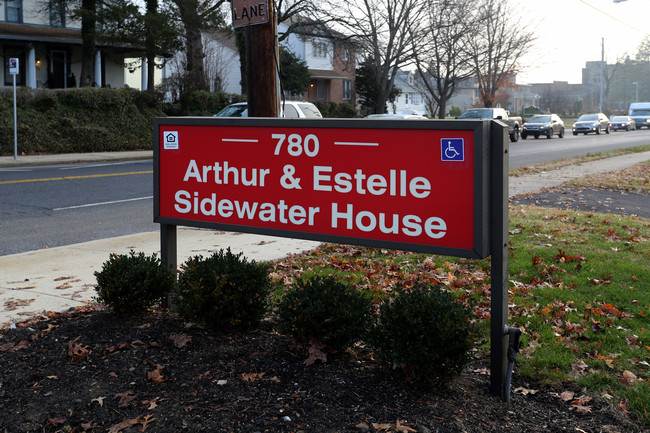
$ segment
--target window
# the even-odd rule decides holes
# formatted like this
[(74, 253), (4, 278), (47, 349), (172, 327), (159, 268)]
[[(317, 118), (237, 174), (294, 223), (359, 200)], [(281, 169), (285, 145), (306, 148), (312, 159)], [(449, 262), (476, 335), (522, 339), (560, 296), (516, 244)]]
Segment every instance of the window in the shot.
[(413, 95), (412, 93), (412, 102), (415, 106), (416, 105), (422, 104), (423, 99), (421, 94), (414, 93)]
[(318, 80), (317, 83), (317, 99), (322, 100), (326, 99), (325, 98), (325, 84), (324, 80)]
[(341, 59), (345, 61), (349, 60), (350, 58), (350, 52), (349, 47), (345, 46), (343, 47), (342, 48), (341, 55)]
[(22, 8), (23, 10), (22, 0), (6, 0), (6, 21), (9, 22), (22, 23), (22, 13), (23, 15)]
[(313, 57), (318, 58), (326, 58), (327, 56), (328, 44), (325, 42), (319, 42), (316, 41), (312, 42), (312, 53)]
[(345, 100), (350, 100), (351, 98), (351, 87), (352, 83), (351, 80), (343, 80), (343, 92), (342, 99)]
[(24, 86), (26, 83), (25, 79), (26, 75), (25, 72), (26, 68), (25, 57), (25, 53), (24, 49), (17, 47), (6, 47), (4, 51), (4, 66), (5, 86), (13, 86), (13, 77), (10, 73), (9, 68), (9, 58), (19, 58), (19, 74), (15, 75), (16, 81), (16, 85)]
[(52, 27), (65, 28), (65, 5), (64, 0), (50, 0), (50, 24)]
[(407, 106), (409, 105), (410, 95), (409, 93), (405, 93), (404, 95), (405, 97), (405, 105)]

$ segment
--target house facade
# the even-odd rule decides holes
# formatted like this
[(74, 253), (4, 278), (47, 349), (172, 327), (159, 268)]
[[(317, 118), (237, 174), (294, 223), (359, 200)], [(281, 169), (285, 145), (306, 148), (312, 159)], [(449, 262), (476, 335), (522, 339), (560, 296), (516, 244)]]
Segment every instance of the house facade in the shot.
[[(356, 55), (353, 45), (325, 32), (319, 32), (317, 28), (305, 30), (304, 34), (291, 33), (279, 44), (306, 63), (310, 76), (310, 89), (301, 97), (309, 101), (328, 101), (338, 103), (346, 102), (355, 105), (356, 101), (355, 83)], [(278, 35), (285, 35), (288, 31), (290, 26), (286, 23), (279, 23), (278, 28)]]
[(430, 115), (427, 105), (426, 94), (422, 90), (422, 86), (417, 85), (417, 73), (414, 71), (410, 71), (399, 69), (395, 77), (394, 86), (400, 89), (400, 93), (395, 99), (394, 103), (388, 103), (388, 112), (396, 114), (407, 114)]
[[(19, 62), (19, 73), (15, 75), (16, 85), (34, 88), (69, 88), (78, 86), (81, 71), (82, 51), (81, 25), (79, 21), (73, 20), (65, 13), (64, 3), (56, 0), (51, 0), (52, 5), (49, 9), (44, 7), (43, 0), (5, 0), (0, 8), (0, 52), (4, 66), (2, 72), (2, 86), (13, 86), (14, 76), (9, 71), (9, 59), (17, 58)], [(98, 42), (94, 60), (95, 64), (94, 84), (97, 86), (124, 87), (124, 58), (141, 55), (131, 49), (115, 47)]]

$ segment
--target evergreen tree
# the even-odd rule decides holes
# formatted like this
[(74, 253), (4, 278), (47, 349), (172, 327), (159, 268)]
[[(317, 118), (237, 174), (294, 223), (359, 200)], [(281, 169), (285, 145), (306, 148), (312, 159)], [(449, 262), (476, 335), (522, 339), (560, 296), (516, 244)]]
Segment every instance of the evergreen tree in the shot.
[(305, 62), (286, 49), (282, 47), (280, 49), (280, 76), (283, 90), (290, 95), (302, 95), (309, 89), (310, 81), (310, 76), (306, 62)]

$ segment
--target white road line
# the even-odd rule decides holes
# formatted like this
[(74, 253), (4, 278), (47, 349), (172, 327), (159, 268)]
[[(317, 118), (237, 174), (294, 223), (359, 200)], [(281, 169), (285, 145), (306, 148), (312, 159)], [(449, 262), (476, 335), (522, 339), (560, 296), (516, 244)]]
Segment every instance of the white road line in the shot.
[(54, 208), (53, 211), (58, 211), (65, 210), (82, 208), (98, 206), (113, 204), (128, 202), (144, 200), (153, 199), (153, 196), (144, 197), (129, 199), (121, 200), (96, 203), (80, 205), (65, 207), (58, 208)]

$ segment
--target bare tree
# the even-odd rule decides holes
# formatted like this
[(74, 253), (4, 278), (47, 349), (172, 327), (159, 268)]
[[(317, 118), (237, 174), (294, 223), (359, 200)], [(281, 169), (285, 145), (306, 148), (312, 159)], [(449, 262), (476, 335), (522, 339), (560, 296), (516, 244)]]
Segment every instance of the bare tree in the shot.
[(411, 39), (421, 37), (419, 28), (425, 9), (425, 0), (362, 0), (358, 1), (330, 0), (323, 9), (342, 29), (342, 32), (354, 38), (367, 60), (372, 59), (377, 82), (376, 88), (378, 92), (373, 109), (374, 113), (384, 113), (386, 104), (393, 87), (398, 68), (412, 61), (414, 46)]
[(223, 25), (222, 6), (227, 0), (172, 0), (176, 7), (180, 21), (184, 30), (185, 52), (185, 63), (184, 68), (188, 81), (187, 86), (187, 90), (207, 90), (209, 87), (206, 78), (203, 60), (205, 56), (203, 46), (202, 33), (206, 30), (215, 29)]
[(519, 22), (516, 16), (512, 13), (517, 6), (508, 0), (478, 0), (478, 5), (475, 10), (474, 18), (477, 25), (478, 36), (468, 40), (467, 47), (470, 55), (481, 98), (485, 107), (493, 107), (499, 90), (507, 86), (509, 81), (521, 70), (520, 62), (521, 58), (531, 47), (536, 38), (534, 32), (526, 30), (528, 26)]
[(425, 20), (425, 27), (426, 31), (422, 33), (422, 39), (418, 42), (421, 47), (413, 46), (415, 64), (420, 78), (418, 85), (427, 94), (427, 98), (431, 101), (430, 107), (432, 116), (436, 110), (439, 118), (445, 119), (447, 102), (455, 92), (458, 84), (474, 74), (470, 57), (464, 47), (468, 40), (476, 38), (475, 25), (472, 21), (473, 16), (468, 17), (466, 11), (472, 10), (477, 2), (473, 0), (457, 0), (453, 2), (446, 0), (427, 0)]

